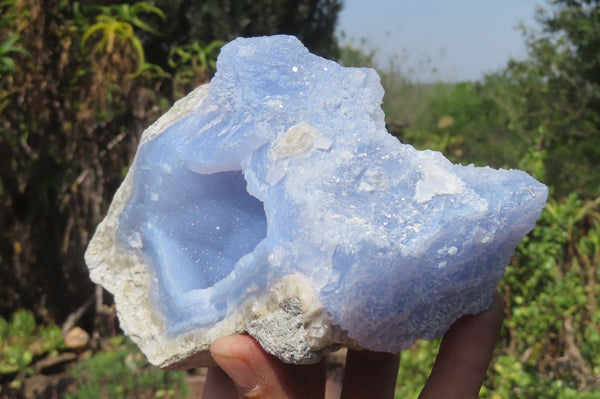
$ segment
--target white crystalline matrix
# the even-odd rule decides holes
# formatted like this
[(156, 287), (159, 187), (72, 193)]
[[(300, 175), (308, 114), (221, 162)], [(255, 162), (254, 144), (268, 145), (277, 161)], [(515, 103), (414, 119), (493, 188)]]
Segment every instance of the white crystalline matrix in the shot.
[(212, 82), (190, 93), (144, 133), (135, 161), (85, 254), (92, 278), (114, 293), (122, 326), (156, 365), (184, 367), (209, 361), (206, 350), (218, 336), (248, 331), (269, 351), (287, 362), (304, 363), (316, 362), (323, 351), (338, 344), (396, 353), (420, 338), (438, 337), (461, 315), (480, 312), (488, 307), (493, 293), (517, 244), (532, 229), (545, 204), (547, 188), (522, 171), (454, 165), (436, 151), (419, 151), (398, 141), (385, 130), (381, 101), (384, 92), (374, 69), (347, 68), (309, 53), (296, 38), (287, 35), (236, 40), (223, 47)]

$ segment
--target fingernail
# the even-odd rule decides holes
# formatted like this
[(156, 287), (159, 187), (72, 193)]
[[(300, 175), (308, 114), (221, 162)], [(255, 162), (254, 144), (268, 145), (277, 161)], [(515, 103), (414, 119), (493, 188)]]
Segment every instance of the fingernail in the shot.
[(248, 392), (258, 389), (258, 377), (247, 362), (237, 357), (236, 352), (232, 347), (229, 337), (224, 337), (213, 342), (211, 349), (211, 353), (214, 360), (236, 385), (241, 390)]
[(233, 358), (228, 358), (219, 363), (224, 372), (229, 376), (238, 387), (240, 389), (246, 392), (250, 392), (257, 389), (258, 383), (257, 377), (249, 365), (245, 362), (241, 360)]

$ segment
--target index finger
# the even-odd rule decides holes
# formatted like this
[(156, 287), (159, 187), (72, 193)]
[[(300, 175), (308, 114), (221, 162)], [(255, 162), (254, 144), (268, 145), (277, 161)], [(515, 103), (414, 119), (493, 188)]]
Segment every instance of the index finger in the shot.
[(502, 324), (503, 319), (504, 301), (500, 294), (496, 292), (490, 309), (477, 315), (464, 317), (458, 320), (445, 334), (432, 372), (419, 398), (424, 399), (442, 398), (453, 399), (477, 398), (497, 341)]

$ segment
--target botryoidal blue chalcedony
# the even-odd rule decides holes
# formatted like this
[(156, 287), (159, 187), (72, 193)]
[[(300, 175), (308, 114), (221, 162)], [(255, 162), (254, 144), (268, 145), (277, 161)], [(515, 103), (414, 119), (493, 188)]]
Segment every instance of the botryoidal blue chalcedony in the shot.
[(209, 363), (208, 347), (219, 336), (249, 332), (270, 352), (289, 363), (317, 362), (325, 351), (341, 346), (391, 352), (401, 351), (418, 339), (439, 337), (460, 316), (486, 310), (517, 244), (534, 226), (547, 198), (547, 188), (522, 171), (455, 165), (437, 151), (418, 151), (387, 133), (380, 104), (384, 93), (375, 69), (347, 68), (312, 54), (293, 36), (273, 36), (235, 40), (223, 47), (217, 62), (217, 72), (210, 84), (199, 87), (179, 102), (143, 134), (135, 160), (85, 253), (92, 278), (114, 294), (122, 329), (136, 342), (152, 362), (163, 367), (189, 367)]

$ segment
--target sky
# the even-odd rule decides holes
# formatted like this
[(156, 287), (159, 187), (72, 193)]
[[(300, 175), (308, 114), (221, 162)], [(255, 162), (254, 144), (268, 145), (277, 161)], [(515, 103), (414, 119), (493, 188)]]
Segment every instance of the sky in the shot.
[(457, 81), (481, 79), (485, 73), (496, 71), (504, 67), (510, 58), (522, 59), (526, 57), (525, 39), (517, 27), (520, 22), (529, 28), (536, 28), (535, 11), (537, 7), (545, 4), (540, 0), (349, 0), (344, 0), (344, 6), (339, 15), (337, 33), (345, 32), (347, 42), (358, 46), (363, 39), (367, 42), (365, 47), (377, 49), (377, 66), (389, 65), (391, 59), (408, 76), (419, 81)]

